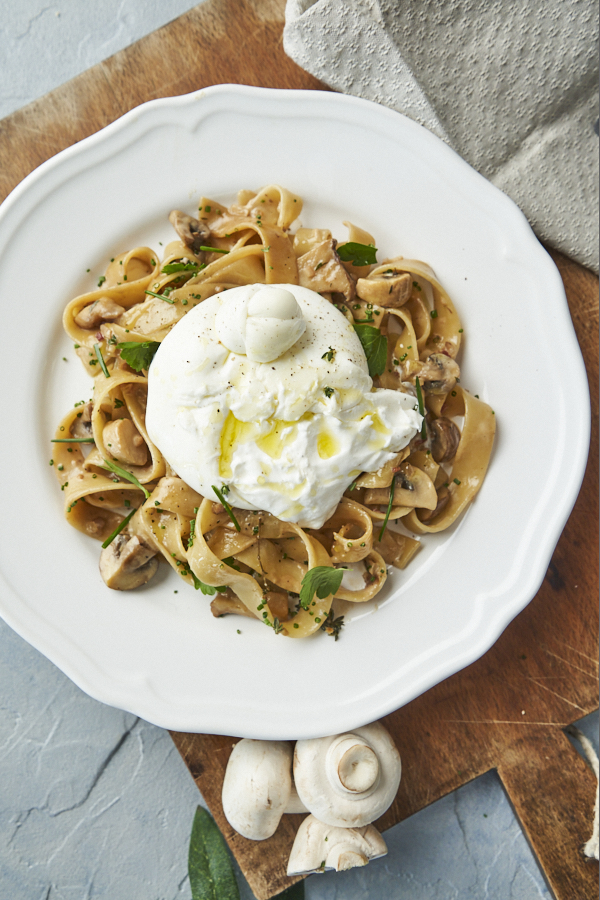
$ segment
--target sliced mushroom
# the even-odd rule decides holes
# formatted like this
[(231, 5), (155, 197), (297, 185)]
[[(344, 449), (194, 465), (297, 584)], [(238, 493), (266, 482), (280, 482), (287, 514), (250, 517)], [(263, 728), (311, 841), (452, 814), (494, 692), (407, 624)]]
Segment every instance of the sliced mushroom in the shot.
[(453, 389), (460, 374), (459, 366), (452, 358), (444, 353), (433, 353), (425, 361), (407, 360), (403, 367), (404, 371), (403, 380), (414, 383), (417, 376), (423, 389), (428, 393), (437, 394), (447, 393)]
[(294, 780), (299, 797), (312, 814), (322, 822), (332, 826), (360, 828), (375, 820), (387, 810), (396, 795), (401, 776), (401, 764), (399, 755), (391, 736), (381, 724), (377, 722), (357, 729), (351, 733), (297, 742), (294, 755)]
[(101, 552), (99, 566), (102, 577), (108, 587), (117, 590), (131, 590), (149, 582), (156, 572), (158, 567), (158, 560), (155, 551), (143, 544), (137, 536), (131, 536), (121, 533)]
[(438, 463), (446, 462), (453, 459), (457, 450), (461, 436), (458, 428), (452, 420), (444, 416), (428, 421), (428, 427), (431, 437), (431, 452), (434, 460)]
[(79, 415), (72, 424), (70, 428), (70, 432), (73, 437), (84, 438), (88, 438), (92, 437), (92, 431), (91, 416), (93, 408), (93, 402), (89, 402), (84, 405)]
[[(434, 485), (428, 475), (420, 469), (404, 461), (396, 473), (393, 506), (414, 507), (429, 509), (434, 509), (437, 502), (437, 497)], [(385, 488), (367, 489), (363, 502), (368, 505), (380, 505), (389, 503), (389, 490)]]
[(315, 245), (312, 249), (300, 256), (297, 260), (300, 286), (310, 289), (316, 292), (333, 292), (343, 294), (347, 302), (351, 301), (355, 295), (355, 283), (342, 264), (335, 250), (335, 241), (329, 240)]
[(268, 591), (265, 596), (265, 599), (272, 616), (277, 618), (281, 622), (287, 621), (289, 613), (288, 600), (287, 594), (274, 591)]
[(444, 485), (437, 490), (437, 502), (435, 508), (431, 509), (419, 509), (417, 514), (420, 521), (427, 523), (436, 517), (444, 510), (448, 503), (450, 498), (450, 494), (448, 490)]
[(391, 269), (390, 273), (384, 273), (372, 278), (360, 278), (357, 282), (357, 294), (363, 300), (382, 307), (400, 308), (410, 297), (412, 290), (412, 277), (407, 273), (400, 274)]
[(169, 215), (169, 220), (175, 229), (182, 242), (197, 256), (203, 252), (200, 249), (202, 245), (206, 245), (210, 238), (210, 230), (206, 224), (198, 220), (179, 210), (173, 210)]
[(387, 855), (387, 846), (376, 828), (370, 824), (360, 828), (346, 828), (327, 825), (310, 814), (301, 824), (296, 836), (290, 856), (287, 872), (288, 877), (323, 872), (327, 870), (343, 871), (354, 867), (366, 865), (370, 860)]
[(125, 311), (125, 309), (108, 297), (102, 297), (86, 306), (75, 316), (74, 321), (79, 327), (87, 329), (97, 328), (101, 323), (115, 320), (121, 316)]
[(290, 800), (292, 789), (291, 765), (292, 761), (292, 749), (290, 744), (284, 741), (270, 741), (243, 739), (234, 746), (227, 765), (222, 791), (223, 811), (230, 825), (241, 835), (251, 840), (265, 840), (273, 835)]
[(394, 474), (400, 465), (410, 453), (409, 447), (407, 446), (375, 472), (362, 474), (356, 481), (356, 487), (361, 488), (374, 488), (389, 487)]
[(221, 593), (217, 593), (211, 602), (210, 607), (213, 616), (220, 617), (231, 614), (235, 614), (255, 618), (257, 617), (236, 597)]
[(148, 456), (147, 446), (144, 439), (130, 419), (117, 419), (106, 424), (103, 433), (103, 439), (112, 456), (121, 462), (131, 465), (142, 466), (146, 464)]

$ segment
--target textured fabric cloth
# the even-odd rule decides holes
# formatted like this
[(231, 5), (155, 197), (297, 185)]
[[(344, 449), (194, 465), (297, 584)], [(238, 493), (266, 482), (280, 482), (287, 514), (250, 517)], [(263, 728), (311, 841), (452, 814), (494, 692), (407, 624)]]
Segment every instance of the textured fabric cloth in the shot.
[(520, 206), (540, 239), (587, 266), (598, 270), (598, 188), (597, 31), (596, 0), (435, 0), (287, 0), (284, 50), (302, 67), (333, 88), (386, 105), (414, 119), (435, 133)]

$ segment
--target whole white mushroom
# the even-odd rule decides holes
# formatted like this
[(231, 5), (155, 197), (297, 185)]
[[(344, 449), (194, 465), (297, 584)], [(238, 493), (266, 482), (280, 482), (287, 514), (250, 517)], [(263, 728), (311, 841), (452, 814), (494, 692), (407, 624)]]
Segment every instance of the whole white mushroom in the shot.
[(343, 828), (327, 825), (316, 819), (313, 815), (309, 815), (301, 824), (294, 841), (288, 864), (287, 876), (321, 873), (329, 869), (340, 871), (367, 864), (370, 860), (387, 855), (387, 847), (382, 837), (372, 824), (358, 828)]
[(292, 747), (288, 742), (242, 739), (235, 745), (228, 761), (222, 791), (222, 800), (224, 813), (230, 825), (243, 836), (252, 840), (265, 840), (273, 835), (284, 812), (307, 812), (306, 807), (300, 802), (292, 782)]
[(323, 738), (297, 741), (294, 753), (294, 781), (300, 799), (316, 818), (327, 825), (345, 828), (357, 828), (367, 825), (383, 814), (394, 800), (400, 783), (401, 771), (400, 756), (390, 735), (380, 723), (376, 722), (356, 729), (350, 733)]

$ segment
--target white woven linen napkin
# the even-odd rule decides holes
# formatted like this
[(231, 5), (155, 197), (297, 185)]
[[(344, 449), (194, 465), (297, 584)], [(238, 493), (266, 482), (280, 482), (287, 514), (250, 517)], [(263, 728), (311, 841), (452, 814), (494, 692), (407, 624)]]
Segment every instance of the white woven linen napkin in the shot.
[(598, 270), (598, 82), (596, 1), (592, 0), (362, 0), (287, 0), (283, 48), (296, 63), (333, 88), (395, 108), (431, 130), (520, 206), (539, 238), (586, 266)]

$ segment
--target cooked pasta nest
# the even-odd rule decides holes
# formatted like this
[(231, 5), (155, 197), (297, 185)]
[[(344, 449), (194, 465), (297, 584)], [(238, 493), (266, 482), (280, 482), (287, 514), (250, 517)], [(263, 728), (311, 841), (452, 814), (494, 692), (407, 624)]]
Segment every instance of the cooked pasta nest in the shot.
[[(489, 461), (496, 429), (492, 408), (462, 387), (457, 359), (464, 331), (452, 301), (427, 264), (399, 257), (372, 265), (354, 265), (326, 229), (290, 229), (302, 210), (301, 198), (273, 184), (256, 193), (242, 190), (229, 208), (203, 196), (196, 219), (174, 210), (170, 217), (179, 237), (166, 246), (162, 262), (149, 247), (136, 247), (112, 259), (97, 290), (73, 298), (64, 311), (63, 324), (94, 384), (93, 400), (76, 405), (62, 420), (55, 434), (52, 464), (64, 494), (66, 519), (72, 526), (107, 545), (101, 555), (101, 571), (108, 586), (123, 590), (149, 581), (162, 558), (182, 580), (212, 597), (213, 614), (238, 613), (256, 618), (288, 637), (305, 637), (321, 629), (337, 637), (341, 622), (333, 616), (331, 595), (299, 605), (302, 581), (311, 568), (359, 565), (365, 586), (353, 591), (340, 587), (334, 598), (359, 603), (372, 599), (383, 587), (390, 564), (403, 570), (421, 546), (414, 536), (443, 531), (454, 523), (479, 492)], [(188, 311), (211, 296), (243, 284), (299, 284), (325, 296), (353, 323), (367, 323), (385, 337), (388, 361), (373, 386), (414, 393), (418, 381), (426, 414), (424, 431), (380, 470), (362, 474), (345, 493), (332, 517), (318, 530), (302, 528), (261, 511), (232, 510), (240, 530), (235, 529), (228, 510), (214, 498), (203, 498), (176, 475), (146, 432), (147, 369), (136, 371), (123, 360), (120, 343), (158, 344)], [(348, 242), (375, 247), (374, 237), (347, 221)]]

